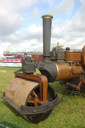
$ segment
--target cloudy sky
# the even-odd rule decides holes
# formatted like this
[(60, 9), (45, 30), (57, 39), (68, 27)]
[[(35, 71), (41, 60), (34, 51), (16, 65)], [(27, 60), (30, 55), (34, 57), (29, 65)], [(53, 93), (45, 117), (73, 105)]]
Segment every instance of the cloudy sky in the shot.
[(64, 46), (64, 48), (69, 46), (70, 47), (73, 49), (78, 48), (76, 49), (81, 49), (85, 44), (85, 0), (0, 0), (0, 55), (2, 54), (4, 50), (15, 51), (43, 51), (42, 48), (42, 21), (41, 16), (45, 14), (49, 14), (53, 15), (52, 26), (52, 31), (51, 46), (51, 50), (52, 48), (52, 47), (56, 46), (57, 42), (60, 42), (60, 45)]

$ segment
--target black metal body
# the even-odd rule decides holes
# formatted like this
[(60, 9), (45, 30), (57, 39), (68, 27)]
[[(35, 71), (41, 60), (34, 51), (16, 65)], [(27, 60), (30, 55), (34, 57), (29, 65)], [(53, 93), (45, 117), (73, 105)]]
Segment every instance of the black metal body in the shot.
[(57, 70), (56, 65), (52, 62), (54, 61), (49, 60), (45, 60), (45, 61), (40, 62), (36, 67), (40, 70), (41, 74), (45, 75), (48, 79), (48, 82), (54, 82), (57, 76)]

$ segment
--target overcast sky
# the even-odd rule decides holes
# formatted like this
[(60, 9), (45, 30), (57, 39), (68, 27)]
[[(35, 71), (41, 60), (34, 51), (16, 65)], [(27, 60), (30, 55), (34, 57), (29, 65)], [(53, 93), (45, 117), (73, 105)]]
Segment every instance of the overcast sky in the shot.
[(60, 45), (64, 46), (64, 48), (66, 47), (70, 47), (73, 49), (81, 49), (85, 44), (85, 0), (0, 0), (0, 55), (2, 54), (4, 50), (15, 51), (43, 51), (42, 48), (43, 43), (42, 38), (42, 21), (41, 16), (45, 14), (49, 14), (53, 15), (52, 26), (51, 50), (52, 48), (52, 47), (56, 46), (57, 42), (60, 42)]

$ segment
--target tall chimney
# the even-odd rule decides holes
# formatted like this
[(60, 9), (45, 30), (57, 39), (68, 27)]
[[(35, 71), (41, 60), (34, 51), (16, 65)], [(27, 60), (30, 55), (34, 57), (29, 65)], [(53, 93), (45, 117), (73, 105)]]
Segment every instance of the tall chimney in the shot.
[(54, 18), (50, 15), (44, 15), (43, 17), (42, 15), (43, 21), (43, 59), (45, 60), (49, 60), (50, 56), (50, 48), (51, 34), (51, 26), (52, 18)]

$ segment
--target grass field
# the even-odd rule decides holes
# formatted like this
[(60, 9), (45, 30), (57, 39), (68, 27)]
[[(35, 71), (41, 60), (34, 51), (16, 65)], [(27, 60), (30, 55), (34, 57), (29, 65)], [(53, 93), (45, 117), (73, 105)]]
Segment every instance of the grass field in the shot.
[[(28, 122), (23, 118), (2, 99), (0, 98), (0, 119), (0, 124), (3, 124), (13, 128), (21, 128), (21, 126), (20, 127), (15, 125), (15, 124), (8, 123), (7, 121), (1, 119), (1, 117), (12, 122), (14, 122), (27, 128), (85, 128), (85, 95), (77, 96), (79, 95), (73, 95), (69, 100), (58, 105), (53, 111), (49, 117), (49, 118), (44, 121), (39, 123), (40, 124), (33, 124), (29, 122)], [(14, 72), (20, 68), (8, 68), (0, 67), (0, 97), (1, 97), (6, 88), (8, 84), (14, 77)], [(51, 83), (51, 84), (54, 88), (56, 92), (60, 97), (64, 96), (64, 98), (68, 97), (70, 93), (66, 90), (66, 88), (58, 84), (60, 83), (56, 82), (53, 82), (55, 83)], [(4, 128), (2, 127), (0, 126), (0, 128)]]

